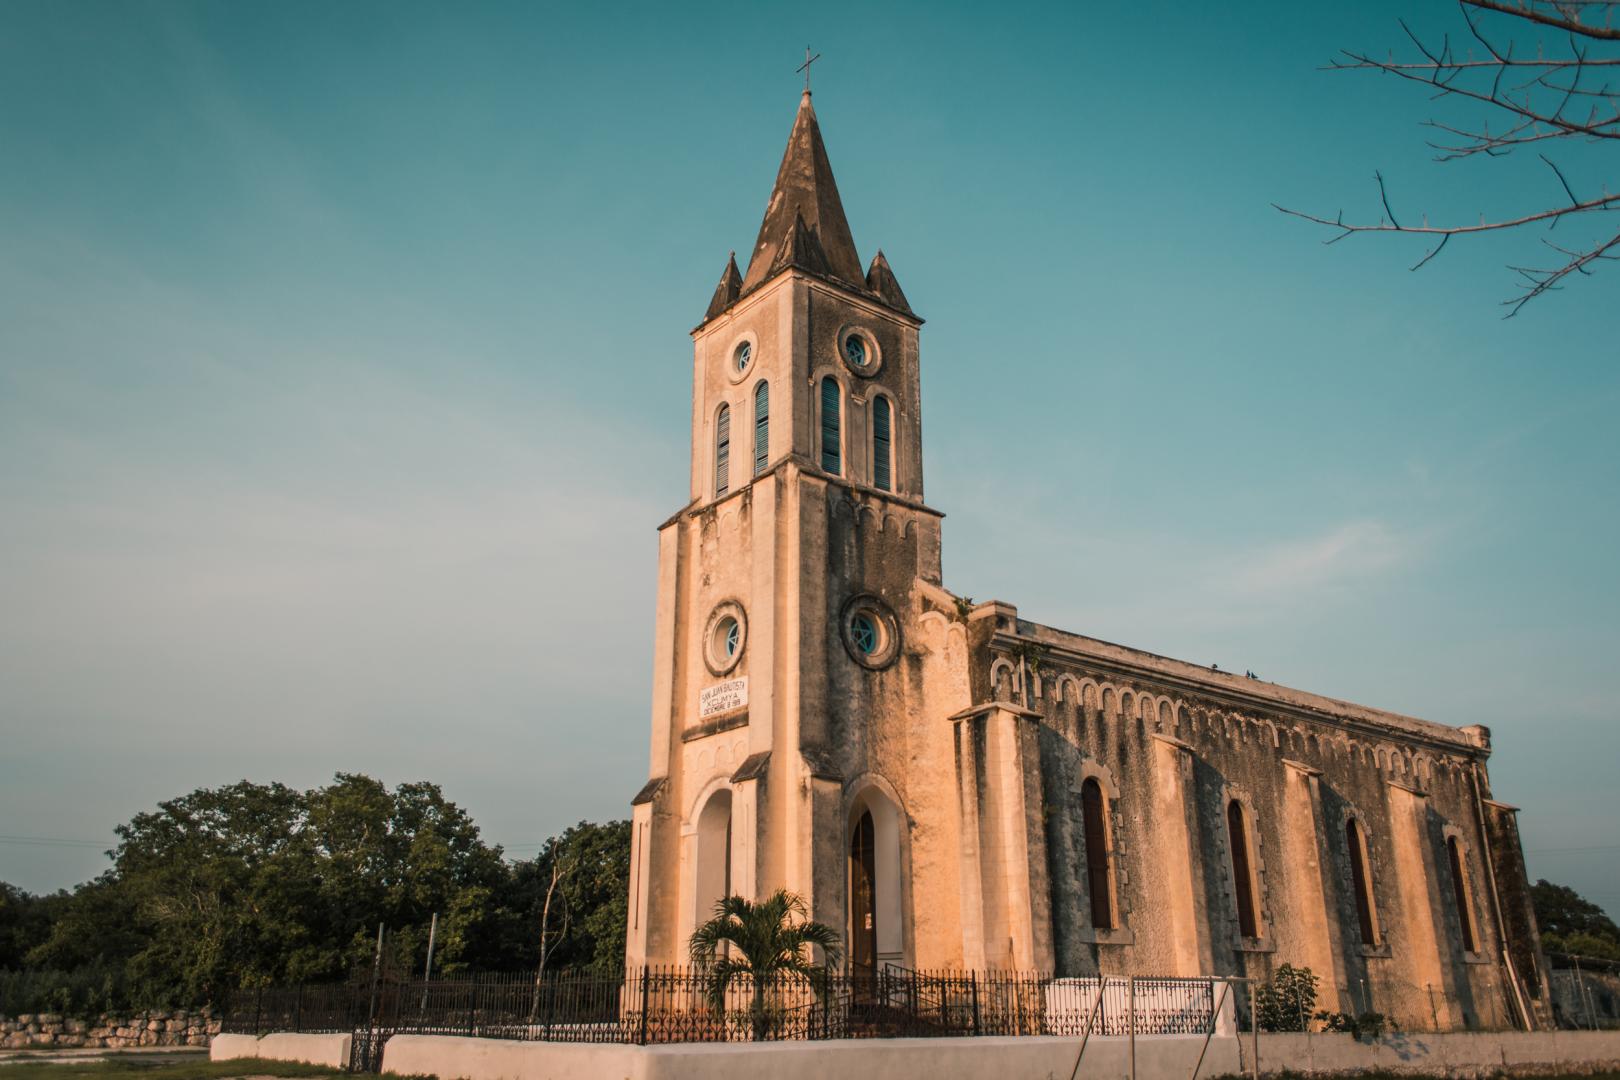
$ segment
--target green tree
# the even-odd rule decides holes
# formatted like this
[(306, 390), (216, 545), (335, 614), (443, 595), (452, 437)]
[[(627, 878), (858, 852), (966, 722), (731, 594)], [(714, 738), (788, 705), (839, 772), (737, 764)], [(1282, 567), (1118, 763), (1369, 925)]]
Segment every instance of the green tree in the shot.
[(21, 968), (25, 956), (48, 937), (52, 922), (72, 898), (67, 892), (37, 896), (4, 882), (0, 882), (0, 970)]
[[(708, 1001), (716, 1010), (723, 1009), (727, 991), (733, 982), (746, 977), (752, 982), (751, 1027), (754, 1039), (763, 1039), (771, 1026), (764, 995), (769, 985), (795, 977), (804, 977), (819, 996), (825, 992), (827, 975), (841, 954), (839, 933), (827, 925), (810, 920), (802, 898), (785, 890), (779, 890), (757, 904), (738, 896), (728, 896), (717, 903), (713, 917), (694, 931), (689, 945), (691, 959), (705, 971)], [(809, 946), (820, 946), (826, 963), (817, 965), (806, 953)]]
[(1539, 879), (1531, 888), (1531, 898), (1538, 926), (1542, 933), (1559, 935), (1586, 934), (1620, 943), (1620, 929), (1601, 907), (1586, 900), (1570, 887), (1551, 883), (1545, 879)]
[(100, 963), (119, 963), (133, 995), (143, 1003), (190, 1004), (212, 1001), (234, 987), (335, 979), (370, 961), (379, 922), (390, 928), (390, 959), (407, 967), (422, 961), (431, 915), (441, 913), (435, 967), (501, 966), (501, 905), (510, 892), (511, 874), (498, 849), (484, 844), (472, 819), (430, 783), (405, 783), (391, 790), (370, 777), (340, 773), (330, 785), (309, 791), (243, 782), (167, 800), (121, 827), (112, 870), (72, 895), (46, 938), (25, 957), (29, 967), (72, 969)]
[(1317, 978), (1308, 967), (1296, 968), (1285, 962), (1277, 968), (1268, 982), (1257, 986), (1254, 996), (1256, 1019), (1261, 1029), (1274, 1032), (1301, 1032), (1309, 1029), (1309, 1023), (1315, 1014)]
[(330, 784), (304, 792), (281, 784), (239, 783), (192, 792), (139, 814), (120, 827), (111, 869), (71, 892), (39, 898), (0, 884), (0, 1002), (13, 1011), (72, 1011), (205, 1004), (236, 988), (280, 983), (332, 981), (370, 968), (379, 922), (387, 928), (385, 961), (401, 971), (421, 971), (431, 921), (438, 914), (434, 971), (538, 969), (543, 891), (555, 878), (549, 936), (550, 967), (618, 968), (624, 953), (630, 834), (628, 822), (580, 823), (548, 841), (535, 860), (508, 864), (499, 847), (485, 844), (473, 819), (430, 782), (405, 783), (391, 788), (368, 776), (338, 773)]
[[(544, 933), (546, 971), (567, 968), (617, 969), (623, 963), (627, 922), (630, 822), (619, 820), (600, 825), (582, 821), (547, 842), (535, 860), (515, 863), (509, 910), (513, 917), (507, 926), (508, 954), (520, 958), (521, 965), (539, 967)], [(553, 892), (549, 910), (545, 901), (548, 890)]]

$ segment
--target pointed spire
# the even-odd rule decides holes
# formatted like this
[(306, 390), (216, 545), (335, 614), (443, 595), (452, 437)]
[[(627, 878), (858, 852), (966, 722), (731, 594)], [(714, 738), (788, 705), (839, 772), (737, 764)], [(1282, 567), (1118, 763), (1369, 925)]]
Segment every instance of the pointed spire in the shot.
[(808, 91), (802, 95), (798, 111), (742, 285), (743, 293), (754, 289), (784, 265), (801, 265), (783, 261), (784, 248), (802, 245), (799, 223), (820, 252), (826, 268), (818, 272), (860, 288), (864, 279), (860, 272), (859, 259), (842, 206)]
[(741, 289), (741, 278), (735, 258), (735, 251), (728, 257), (728, 263), (718, 284), (704, 318), (705, 322), (721, 313), (731, 306), (739, 297)]
[(882, 299), (888, 306), (908, 315), (914, 314), (883, 252), (880, 248), (872, 261), (865, 278), (868, 289)]
[(815, 230), (807, 224), (802, 214), (796, 214), (793, 227), (785, 244), (780, 247), (768, 273), (767, 277), (789, 267), (794, 267), (816, 274), (826, 276), (831, 272), (826, 253)]

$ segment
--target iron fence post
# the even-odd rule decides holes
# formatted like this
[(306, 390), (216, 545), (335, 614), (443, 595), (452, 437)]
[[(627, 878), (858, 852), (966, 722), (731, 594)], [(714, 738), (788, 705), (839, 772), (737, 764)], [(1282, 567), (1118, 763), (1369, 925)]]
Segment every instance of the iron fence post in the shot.
[(260, 1028), (262, 1009), (263, 986), (256, 987), (255, 998), (255, 1008), (253, 1030), (256, 1038), (261, 1034)]
[(641, 1010), (638, 1041), (638, 1045), (647, 1045), (648, 1019), (650, 1003), (650, 989), (647, 966), (645, 964), (641, 970)]
[(910, 1010), (913, 1020), (913, 1026), (920, 1028), (921, 1015), (922, 1009), (918, 989), (917, 976), (914, 970), (910, 974)]
[(972, 1034), (977, 1037), (980, 1033), (981, 1021), (977, 976), (976, 970), (970, 973), (970, 981), (972, 1012)]
[(1136, 1080), (1136, 1023), (1135, 992), (1136, 976), (1130, 976), (1127, 983), (1128, 1003), (1129, 1048), (1129, 1074), (1130, 1080)]
[(295, 1001), (293, 1028), (295, 1033), (301, 1032), (301, 1021), (304, 984), (300, 982), (297, 986)]

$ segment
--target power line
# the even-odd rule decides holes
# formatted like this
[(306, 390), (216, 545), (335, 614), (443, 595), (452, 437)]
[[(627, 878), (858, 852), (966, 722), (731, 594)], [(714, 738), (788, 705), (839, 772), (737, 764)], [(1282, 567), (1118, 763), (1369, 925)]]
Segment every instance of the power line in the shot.
[(1620, 850), (1620, 844), (1610, 844), (1579, 847), (1549, 848), (1537, 849), (1526, 849), (1524, 854), (1573, 853), (1580, 852), (1613, 851)]
[(0, 835), (0, 843), (6, 843), (33, 846), (83, 847), (105, 848), (110, 847), (113, 841), (20, 836)]

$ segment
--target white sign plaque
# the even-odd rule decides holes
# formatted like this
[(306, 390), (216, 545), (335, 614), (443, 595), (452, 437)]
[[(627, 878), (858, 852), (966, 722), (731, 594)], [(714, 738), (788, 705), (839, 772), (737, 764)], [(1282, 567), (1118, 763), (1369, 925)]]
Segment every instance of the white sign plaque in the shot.
[(746, 676), (722, 682), (705, 688), (700, 692), (700, 719), (728, 712), (745, 707), (748, 700)]

